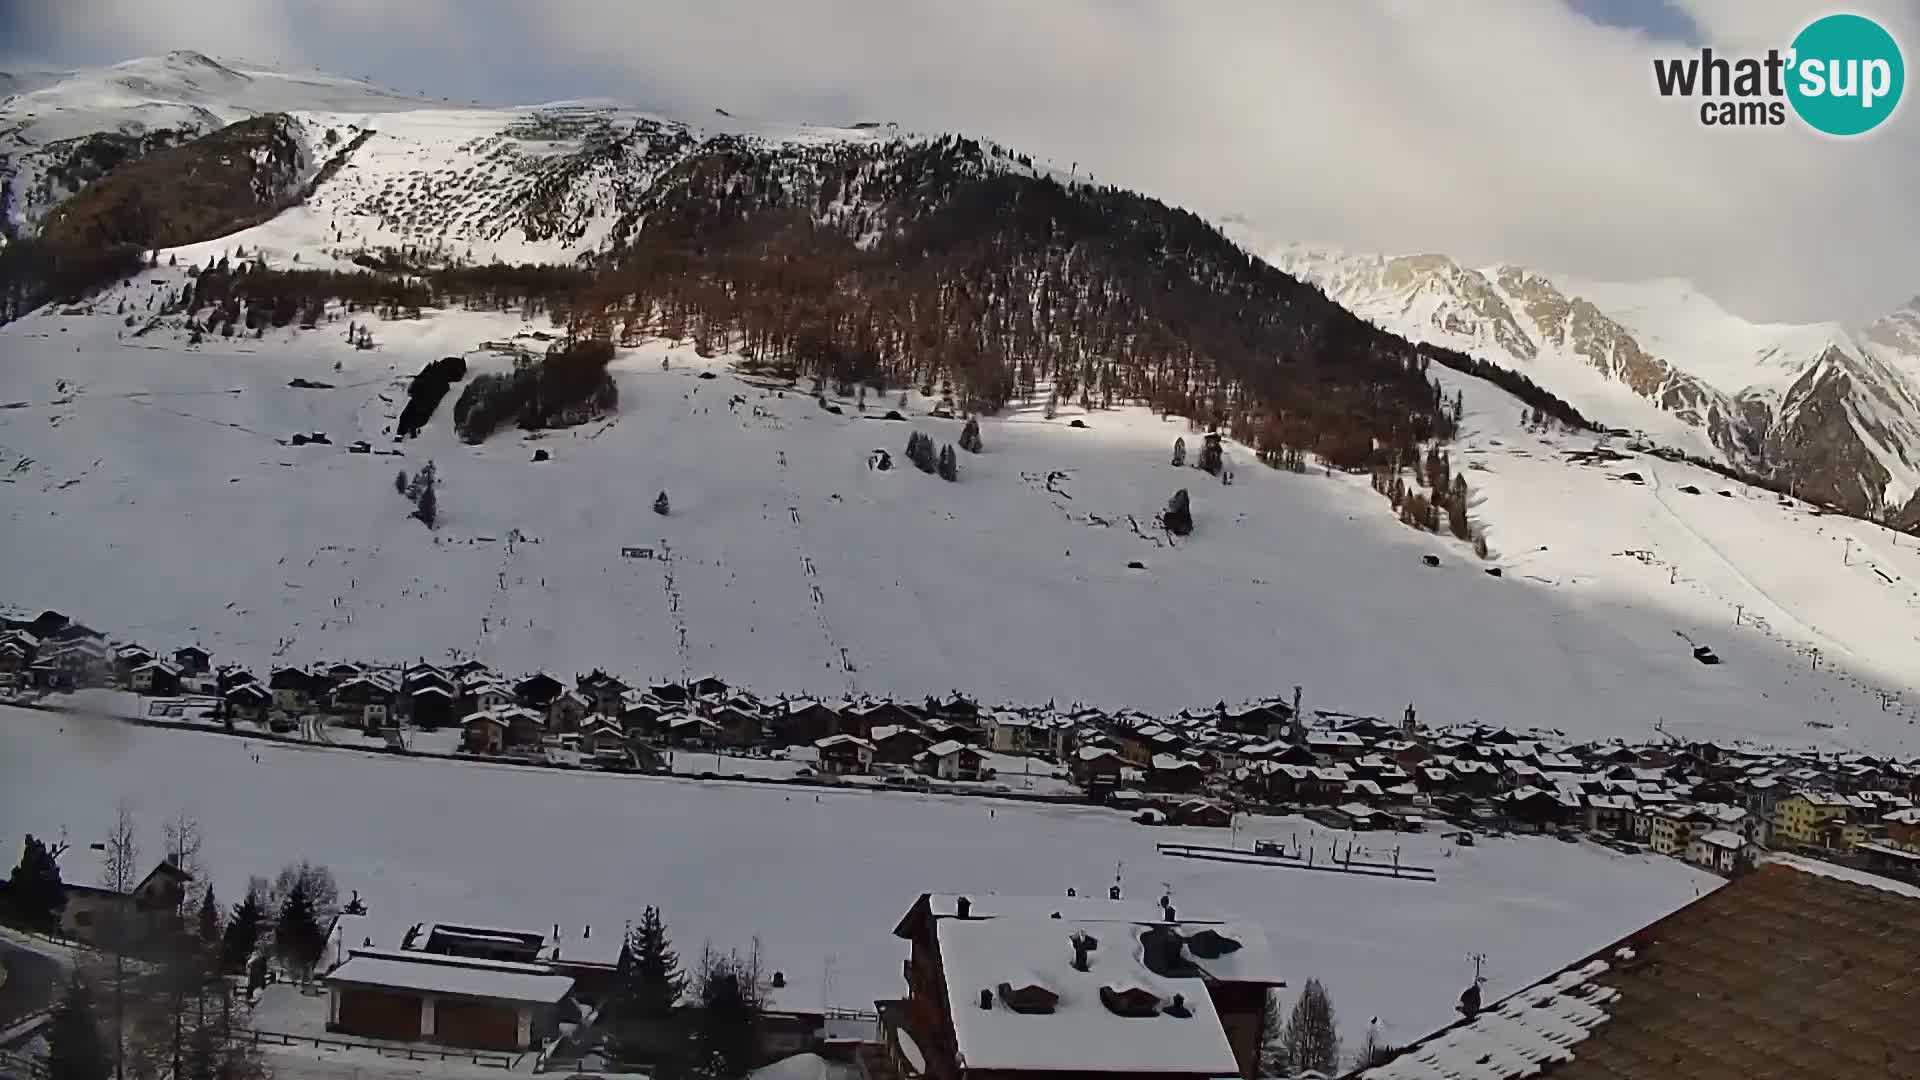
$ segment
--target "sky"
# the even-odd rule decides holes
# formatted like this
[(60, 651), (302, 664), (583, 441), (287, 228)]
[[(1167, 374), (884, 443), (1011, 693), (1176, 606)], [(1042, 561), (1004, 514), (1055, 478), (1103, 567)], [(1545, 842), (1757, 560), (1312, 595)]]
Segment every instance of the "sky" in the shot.
[[(1871, 136), (1831, 140), (1800, 127), (1712, 129), (1698, 123), (1697, 105), (1656, 96), (1652, 58), (1782, 48), (1829, 4), (1787, 0), (702, 0), (0, 0), (0, 60), (86, 67), (178, 48), (353, 76), (458, 102), (510, 105), (574, 98), (613, 98), (697, 119), (713, 111), (815, 122), (892, 121), (914, 130), (963, 130), (1183, 205), (1223, 223), (1256, 250), (1301, 242), (1380, 252), (1440, 251), (1473, 265), (1508, 262), (1594, 280), (1686, 279), (1733, 311), (1757, 321), (1870, 321), (1919, 294), (1920, 108), (1910, 102)], [(1861, 0), (1847, 8), (1888, 25), (1913, 58), (1920, 49), (1920, 0)]]

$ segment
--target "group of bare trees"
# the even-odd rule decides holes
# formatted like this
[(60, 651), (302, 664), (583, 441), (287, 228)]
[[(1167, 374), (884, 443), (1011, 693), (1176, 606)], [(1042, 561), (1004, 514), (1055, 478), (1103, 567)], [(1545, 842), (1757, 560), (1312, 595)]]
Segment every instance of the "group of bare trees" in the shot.
[[(286, 864), (274, 879), (251, 878), (245, 899), (224, 913), (202, 861), (203, 833), (197, 820), (182, 812), (161, 823), (162, 850), (157, 858), (145, 855), (134, 813), (123, 804), (96, 850), (100, 851), (99, 887), (128, 898), (125, 902), (89, 905), (85, 942), (49, 1029), (49, 1080), (264, 1080), (268, 1072), (247, 1037), (249, 991), (262, 985), (270, 968), (307, 979), (324, 957), (329, 924), (340, 909), (339, 890), (327, 868), (304, 861)], [(27, 837), (20, 864), (9, 878), (8, 919), (43, 932), (56, 930), (66, 899), (57, 861), (69, 848)]]

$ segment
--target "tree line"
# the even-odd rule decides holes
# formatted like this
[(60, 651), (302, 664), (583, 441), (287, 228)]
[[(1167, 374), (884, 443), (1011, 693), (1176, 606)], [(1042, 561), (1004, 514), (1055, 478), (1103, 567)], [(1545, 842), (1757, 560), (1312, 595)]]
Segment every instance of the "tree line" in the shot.
[[(332, 919), (343, 910), (337, 885), (328, 869), (305, 861), (289, 863), (272, 879), (253, 877), (241, 901), (224, 908), (201, 864), (202, 835), (197, 821), (181, 814), (163, 824), (163, 863), (182, 872), (185, 883), (174, 911), (137, 910), (131, 902), (92, 909), (87, 941), (53, 1011), (48, 1030), (48, 1080), (265, 1080), (271, 1073), (247, 1036), (251, 996), (277, 971), (305, 981), (323, 961)], [(28, 835), (0, 899), (0, 914), (10, 924), (42, 934), (59, 934), (68, 891), (58, 862), (69, 846)], [(128, 896), (142, 880), (141, 839), (132, 813), (122, 805), (103, 843), (99, 887)]]
[(642, 1069), (657, 1080), (738, 1080), (766, 1062), (762, 1041), (762, 1015), (773, 990), (784, 984), (784, 975), (763, 971), (757, 938), (746, 953), (705, 945), (691, 972), (684, 971), (668, 938), (661, 910), (649, 904), (637, 925), (630, 928), (616, 963), (614, 985), (601, 1011), (602, 1051), (617, 1067)]

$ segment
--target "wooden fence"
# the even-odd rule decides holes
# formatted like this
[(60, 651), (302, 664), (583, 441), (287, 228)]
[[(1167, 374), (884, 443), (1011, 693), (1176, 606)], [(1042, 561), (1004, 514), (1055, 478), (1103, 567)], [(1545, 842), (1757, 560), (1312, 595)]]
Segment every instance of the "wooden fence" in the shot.
[(354, 1049), (371, 1050), (382, 1056), (413, 1061), (460, 1060), (481, 1066), (512, 1070), (517, 1067), (522, 1055), (496, 1053), (450, 1048), (443, 1049), (430, 1047), (380, 1043), (345, 1038), (256, 1030), (246, 1032), (254, 1045), (267, 1044), (285, 1046), (309, 1045), (319, 1048)]

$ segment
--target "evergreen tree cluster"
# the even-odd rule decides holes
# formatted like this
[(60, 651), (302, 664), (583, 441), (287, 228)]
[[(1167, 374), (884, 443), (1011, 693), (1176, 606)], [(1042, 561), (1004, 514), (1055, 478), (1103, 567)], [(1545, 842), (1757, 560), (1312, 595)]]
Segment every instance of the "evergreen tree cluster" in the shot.
[(1439, 532), (1443, 515), (1448, 529), (1456, 538), (1473, 541), (1477, 552), (1484, 558), (1487, 553), (1484, 539), (1473, 531), (1468, 515), (1469, 491), (1464, 474), (1453, 472), (1447, 452), (1437, 445), (1429, 448), (1424, 458), (1413, 459), (1414, 486), (1408, 487), (1397, 464), (1373, 469), (1372, 484), (1375, 491), (1388, 498), (1403, 523), (1430, 532)]
[(555, 343), (541, 359), (522, 358), (510, 375), (477, 375), (465, 388), (454, 406), (454, 420), (461, 438), (468, 443), (478, 444), (511, 421), (524, 431), (571, 426), (595, 420), (616, 408), (618, 395), (614, 381), (606, 369), (614, 355), (614, 346), (607, 340), (580, 338)]
[(648, 906), (638, 924), (630, 928), (616, 964), (613, 984), (602, 1012), (605, 1035), (603, 1050), (622, 1069), (639, 1068), (660, 1079), (740, 1080), (765, 1062), (761, 1020), (771, 988), (780, 984), (777, 974), (770, 980), (760, 966), (758, 940), (746, 954), (705, 947), (690, 973), (683, 970), (670, 942), (659, 908)]
[(428, 461), (408, 480), (403, 470), (396, 477), (396, 486), (415, 507), (412, 516), (431, 529), (437, 527), (437, 471), (433, 461)]
[(924, 473), (934, 473), (938, 465), (938, 453), (930, 437), (919, 431), (914, 431), (910, 435), (904, 455)]
[(965, 422), (958, 444), (960, 449), (969, 453), (978, 454), (984, 450), (977, 417), (969, 417)]

